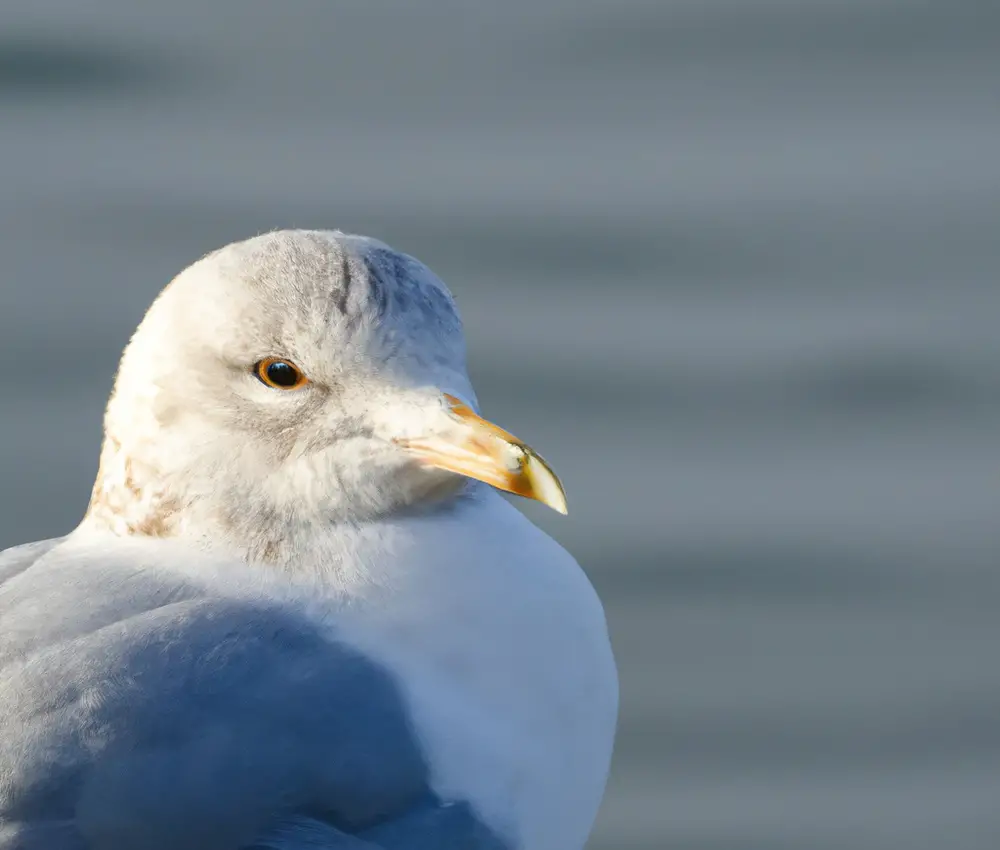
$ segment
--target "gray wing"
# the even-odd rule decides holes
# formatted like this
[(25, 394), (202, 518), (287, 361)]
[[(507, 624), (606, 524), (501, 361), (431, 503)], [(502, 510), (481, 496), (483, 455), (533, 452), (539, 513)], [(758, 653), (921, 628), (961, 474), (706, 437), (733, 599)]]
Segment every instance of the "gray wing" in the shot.
[(10, 578), (26, 570), (61, 542), (65, 538), (55, 538), (14, 547), (0, 552), (0, 585)]
[(454, 803), (443, 805), (435, 799), (428, 799), (401, 817), (386, 820), (375, 826), (362, 831), (356, 836), (343, 833), (329, 824), (307, 817), (292, 817), (282, 822), (247, 850), (305, 850), (333, 848), (348, 850), (377, 850), (390, 847), (402, 850), (454, 850), (460, 848), (471, 850), (510, 850), (500, 839), (479, 821), (467, 803)]
[(397, 685), (379, 664), (345, 643), (333, 641), (292, 610), (266, 600), (246, 601), (214, 596), (175, 577), (151, 569), (100, 569), (62, 557), (54, 545), (0, 556), (0, 798), (0, 850), (210, 850), (335, 848), (339, 850), (497, 850), (506, 846), (478, 822), (467, 804), (443, 804), (429, 789), (427, 763), (412, 730)]

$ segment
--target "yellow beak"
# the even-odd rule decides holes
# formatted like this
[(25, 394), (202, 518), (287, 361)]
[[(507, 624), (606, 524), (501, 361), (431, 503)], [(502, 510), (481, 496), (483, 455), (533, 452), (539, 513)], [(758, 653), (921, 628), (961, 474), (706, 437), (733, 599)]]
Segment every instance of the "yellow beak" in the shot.
[(457, 426), (446, 435), (403, 439), (396, 441), (429, 466), (449, 471), (487, 483), (496, 488), (538, 501), (563, 514), (568, 513), (565, 492), (558, 478), (545, 461), (532, 449), (514, 436), (482, 418), (454, 396), (445, 394), (451, 425)]

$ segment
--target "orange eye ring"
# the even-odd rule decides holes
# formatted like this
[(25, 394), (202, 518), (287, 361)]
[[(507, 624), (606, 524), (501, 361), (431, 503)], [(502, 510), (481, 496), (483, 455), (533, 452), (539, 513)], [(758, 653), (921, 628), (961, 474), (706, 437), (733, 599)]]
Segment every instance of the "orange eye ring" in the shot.
[(292, 362), (284, 358), (269, 357), (258, 362), (253, 369), (255, 375), (262, 383), (271, 388), (281, 390), (298, 390), (307, 384), (308, 380), (301, 370)]

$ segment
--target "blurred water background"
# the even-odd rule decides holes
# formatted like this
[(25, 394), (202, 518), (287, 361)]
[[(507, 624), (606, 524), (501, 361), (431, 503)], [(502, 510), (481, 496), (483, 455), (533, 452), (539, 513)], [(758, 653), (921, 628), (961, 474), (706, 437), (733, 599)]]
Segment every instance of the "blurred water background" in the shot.
[(572, 501), (570, 519), (522, 506), (577, 554), (605, 599), (624, 686), (617, 760), (591, 850), (988, 850), (1000, 847), (1000, 539), (1000, 6), (969, 0), (506, 0), (502, 3), (307, 2), (24, 0), (0, 8), (0, 547), (68, 531), (82, 514), (95, 470), (102, 408), (122, 345), (156, 292), (187, 263), (225, 242), (279, 226), (334, 227), (375, 235), (427, 261), (454, 289), (467, 322), (473, 372), (487, 414), (537, 446), (563, 475)]

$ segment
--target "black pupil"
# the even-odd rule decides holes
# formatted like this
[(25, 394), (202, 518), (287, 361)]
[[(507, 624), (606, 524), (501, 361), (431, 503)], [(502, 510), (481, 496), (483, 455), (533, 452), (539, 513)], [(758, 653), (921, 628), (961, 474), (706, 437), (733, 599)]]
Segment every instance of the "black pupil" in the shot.
[(293, 387), (299, 382), (299, 375), (296, 369), (286, 362), (278, 361), (268, 365), (266, 369), (266, 374), (269, 381), (278, 386), (283, 387)]

